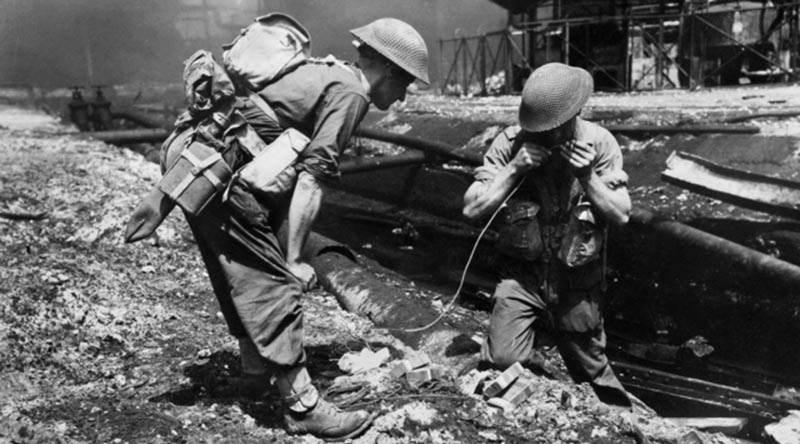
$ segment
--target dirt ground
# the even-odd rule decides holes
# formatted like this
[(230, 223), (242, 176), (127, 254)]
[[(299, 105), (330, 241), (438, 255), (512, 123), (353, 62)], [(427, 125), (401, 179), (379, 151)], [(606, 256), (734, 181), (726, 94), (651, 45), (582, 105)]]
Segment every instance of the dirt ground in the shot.
[[(239, 372), (237, 346), (227, 332), (186, 224), (176, 212), (160, 227), (157, 238), (130, 246), (122, 243), (122, 230), (132, 209), (158, 178), (157, 167), (128, 150), (62, 135), (71, 130), (44, 113), (0, 105), (0, 211), (22, 218), (0, 218), (0, 303), (0, 443), (192, 443), (319, 442), (311, 437), (289, 437), (283, 432), (275, 394), (270, 391), (254, 400), (244, 396), (234, 381)], [(508, 416), (458, 389), (467, 367), (450, 367), (444, 380), (417, 388), (389, 379), (387, 366), (354, 377), (341, 372), (336, 363), (345, 352), (387, 346), (395, 359), (412, 351), (387, 333), (373, 328), (368, 321), (341, 310), (332, 295), (316, 289), (305, 298), (307, 344), (312, 374), (323, 389), (358, 384), (368, 388), (365, 397), (354, 402), (333, 398), (346, 407), (366, 407), (381, 413), (374, 427), (355, 443), (467, 442), (615, 443), (624, 442), (732, 442), (726, 438), (672, 426), (641, 407), (634, 413), (615, 411), (597, 402), (589, 388), (568, 383), (555, 356), (548, 357), (557, 378), (538, 377), (537, 395)], [(644, 111), (660, 110), (676, 119), (686, 115), (686, 97), (704, 97), (693, 117), (716, 113), (719, 100), (747, 101), (758, 106), (737, 108), (737, 112), (761, 112), (765, 109), (800, 105), (793, 88), (753, 90), (725, 89), (718, 99), (674, 92), (667, 103), (653, 105), (665, 94), (594, 97), (587, 112), (616, 112), (637, 103)], [(396, 111), (401, 118), (454, 117), (507, 122), (513, 119), (516, 98), (448, 100), (419, 95)], [(796, 118), (758, 124), (777, 135), (794, 135), (800, 123)], [(632, 142), (625, 156), (647, 153), (646, 143)], [(647, 188), (641, 195), (656, 194), (656, 202), (675, 201)], [(640, 186), (657, 188), (656, 180), (645, 174)], [(431, 356), (434, 361), (449, 364), (447, 356)], [(657, 161), (641, 161), (656, 170)], [(635, 114), (616, 121), (637, 119)]]

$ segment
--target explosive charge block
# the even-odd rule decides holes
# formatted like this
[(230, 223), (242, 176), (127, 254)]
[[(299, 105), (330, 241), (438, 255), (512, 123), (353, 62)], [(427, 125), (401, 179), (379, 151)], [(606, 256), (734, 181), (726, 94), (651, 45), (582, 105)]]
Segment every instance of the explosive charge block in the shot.
[(435, 365), (412, 370), (406, 373), (407, 382), (412, 386), (418, 386), (425, 382), (433, 380), (439, 379), (444, 375), (445, 371), (443, 367), (438, 365)]
[(412, 369), (416, 369), (428, 365), (432, 362), (431, 361), (427, 354), (419, 353), (420, 354), (415, 354), (408, 358), (408, 362), (410, 363)]
[(487, 404), (494, 407), (501, 409), (505, 412), (509, 412), (514, 410), (515, 406), (508, 401), (502, 398), (494, 397), (487, 400)]
[(518, 406), (530, 397), (534, 393), (536, 384), (534, 380), (524, 377), (519, 377), (508, 389), (501, 398), (506, 401), (514, 408)]
[(484, 388), (483, 395), (488, 398), (493, 398), (507, 388), (518, 379), (521, 374), (524, 373), (524, 369), (520, 363), (516, 362), (499, 375), (498, 377)]

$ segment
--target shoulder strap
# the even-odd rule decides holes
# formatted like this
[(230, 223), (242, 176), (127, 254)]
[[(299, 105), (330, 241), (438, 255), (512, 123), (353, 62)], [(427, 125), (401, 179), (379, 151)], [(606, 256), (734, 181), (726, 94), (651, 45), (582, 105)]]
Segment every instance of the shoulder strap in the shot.
[(271, 119), (277, 123), (279, 122), (278, 118), (275, 112), (267, 102), (256, 93), (248, 89), (247, 90), (248, 98), (263, 112)]

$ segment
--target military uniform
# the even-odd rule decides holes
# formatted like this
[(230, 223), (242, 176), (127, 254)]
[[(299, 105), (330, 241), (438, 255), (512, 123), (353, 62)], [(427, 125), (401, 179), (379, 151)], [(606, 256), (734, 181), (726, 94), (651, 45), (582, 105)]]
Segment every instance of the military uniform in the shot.
[[(533, 210), (522, 214), (535, 219), (537, 239), (523, 239), (523, 243), (541, 242), (534, 257), (501, 259), (498, 268), (500, 282), (495, 290), (488, 337), (483, 347), (482, 356), (485, 360), (504, 366), (519, 361), (530, 366), (542, 363), (535, 350), (536, 331), (547, 324), (556, 332), (556, 344), (573, 379), (579, 382), (591, 382), (600, 397), (610, 402), (625, 404), (629, 402), (624, 390), (612, 371), (605, 355), (605, 337), (602, 314), (604, 286), (604, 244), (591, 256), (591, 245), (576, 245), (578, 255), (566, 260), (563, 243), (571, 241), (568, 226), (578, 204), (585, 201), (580, 183), (573, 177), (566, 160), (554, 152), (545, 164), (530, 171), (507, 207), (516, 208), (515, 202), (526, 201)], [(600, 126), (577, 118), (574, 139), (594, 145), (597, 155), (592, 165), (594, 172), (612, 189), (626, 186), (627, 176), (622, 167), (623, 162), (620, 148), (611, 134)], [(512, 126), (497, 137), (484, 157), (484, 165), (475, 170), (476, 181), (489, 183), (501, 169), (510, 163), (521, 146), (520, 127)], [(601, 220), (595, 220), (596, 229), (604, 238), (605, 228)], [(501, 214), (508, 221), (510, 216)]]
[[(232, 335), (239, 338), (250, 337), (267, 364), (277, 368), (295, 367), (305, 363), (306, 358), (303, 346), (303, 314), (301, 304), (302, 285), (286, 267), (285, 244), (277, 239), (279, 226), (287, 213), (292, 191), (274, 201), (260, 201), (241, 184), (234, 181), (229, 188), (226, 201), (219, 195), (197, 216), (189, 220), (223, 314)], [(293, 167), (298, 171), (306, 171), (322, 182), (336, 180), (339, 176), (339, 157), (355, 129), (366, 114), (369, 102), (363, 77), (357, 68), (332, 60), (311, 60), (271, 83), (258, 93), (274, 111), (278, 121), (274, 121), (248, 99), (238, 97), (236, 107), (266, 143), (270, 143), (287, 128), (292, 127), (308, 136), (311, 142)], [(224, 157), (235, 171), (248, 159), (235, 147), (225, 152)]]

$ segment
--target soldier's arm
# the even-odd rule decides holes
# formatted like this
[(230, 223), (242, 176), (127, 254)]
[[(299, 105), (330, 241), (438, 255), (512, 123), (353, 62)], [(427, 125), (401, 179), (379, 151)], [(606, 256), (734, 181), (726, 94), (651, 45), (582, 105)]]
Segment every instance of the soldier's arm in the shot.
[(302, 250), (319, 213), (323, 192), (320, 184), (325, 181), (335, 180), (339, 179), (339, 155), (348, 142), (354, 129), (363, 118), (366, 112), (368, 104), (364, 96), (348, 92), (331, 92), (323, 100), (318, 110), (314, 130), (309, 145), (304, 152), (297, 166), (298, 178), (290, 203), (288, 219), (288, 233), (286, 259), (288, 269), (308, 286), (312, 286), (315, 280), (313, 269), (302, 257)]
[(543, 164), (550, 155), (549, 151), (539, 146), (524, 143), (511, 159), (513, 140), (504, 133), (495, 140), (484, 158), (484, 165), (476, 170), (476, 180), (465, 193), (463, 213), (465, 217), (476, 220), (484, 218), (496, 210), (528, 171)]
[(315, 279), (313, 268), (307, 263), (303, 261), (301, 253), (310, 233), (312, 226), (318, 215), (321, 204), (322, 194), (322, 189), (314, 176), (306, 171), (301, 171), (298, 176), (297, 183), (290, 204), (288, 218), (288, 236), (286, 260), (288, 269), (308, 287), (313, 286)]
[(622, 169), (622, 155), (618, 145), (608, 133), (606, 139), (602, 140), (597, 146), (579, 141), (572, 141), (564, 145), (561, 150), (561, 154), (567, 159), (593, 207), (608, 223), (616, 225), (623, 225), (627, 223), (631, 209), (631, 202), (627, 189), (627, 176)]
[(581, 184), (586, 193), (587, 197), (596, 211), (601, 214), (604, 219), (610, 223), (616, 225), (625, 225), (628, 221), (632, 205), (626, 186), (618, 186), (614, 189), (608, 184), (592, 169), (588, 175), (578, 178)]

